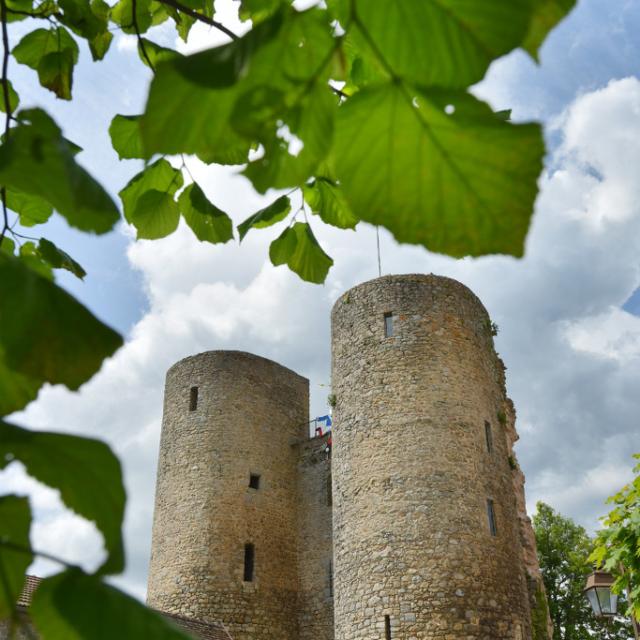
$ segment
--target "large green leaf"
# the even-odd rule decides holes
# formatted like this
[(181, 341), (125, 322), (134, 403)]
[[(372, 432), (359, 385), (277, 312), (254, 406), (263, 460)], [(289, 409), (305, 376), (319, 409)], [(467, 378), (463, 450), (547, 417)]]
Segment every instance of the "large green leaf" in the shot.
[(0, 621), (9, 618), (14, 610), (23, 586), (26, 572), (33, 559), (33, 555), (30, 550), (29, 532), (31, 521), (31, 512), (27, 498), (10, 495), (0, 496)]
[(127, 221), (136, 226), (139, 238), (157, 239), (167, 235), (176, 229), (179, 221), (179, 209), (173, 195), (183, 186), (183, 177), (181, 171), (173, 168), (167, 160), (160, 159), (132, 178), (119, 194), (123, 203), (124, 213)]
[(64, 138), (55, 123), (42, 111), (36, 109), (18, 113), (23, 123), (12, 129), (10, 139), (0, 146), (0, 181), (9, 189), (40, 197), (51, 204), (73, 226), (81, 230), (104, 233), (112, 229), (119, 218), (118, 209), (108, 194), (74, 159), (76, 148)]
[(304, 185), (303, 190), (305, 200), (313, 212), (317, 214), (326, 223), (344, 229), (354, 229), (359, 221), (351, 211), (348, 204), (345, 199), (341, 189), (330, 180), (321, 176), (315, 180), (310, 184)]
[(60, 98), (70, 100), (72, 83), (73, 69), (78, 60), (79, 52), (78, 46), (74, 39), (64, 27), (59, 27), (52, 29), (38, 29), (27, 34), (16, 46), (12, 52), (17, 61), (28, 66), (37, 71), (41, 85), (55, 93)]
[(8, 415), (23, 408), (37, 397), (39, 389), (43, 384), (41, 380), (35, 380), (24, 375), (11, 370), (6, 366), (2, 354), (0, 354), (0, 416)]
[(4, 469), (12, 460), (19, 460), (26, 468), (28, 474), (48, 486), (60, 491), (60, 496), (65, 505), (79, 515), (94, 522), (103, 535), (108, 558), (98, 572), (106, 574), (120, 573), (124, 568), (124, 550), (121, 530), (126, 498), (119, 461), (108, 445), (99, 440), (72, 435), (24, 429), (0, 420), (0, 469)]
[(399, 241), (422, 244), (431, 250), (457, 256), (503, 253), (521, 256), (537, 190), (536, 182), (541, 171), (544, 148), (540, 127), (534, 124), (514, 125), (499, 119), (485, 104), (462, 92), (408, 90), (401, 86), (391, 84), (362, 90), (339, 109), (334, 156), (337, 177), (354, 214), (363, 220), (387, 227)]
[[(298, 94), (293, 104), (282, 109), (270, 123), (266, 132), (258, 136), (264, 147), (264, 154), (258, 159), (250, 163), (243, 172), (260, 193), (264, 193), (270, 188), (286, 188), (303, 184), (310, 176), (329, 151), (332, 142), (335, 116), (338, 105), (337, 98), (325, 83), (315, 83)], [(234, 120), (243, 119), (242, 115), (236, 113)], [(288, 128), (287, 135), (283, 134), (284, 127)]]
[(238, 226), (239, 238), (241, 242), (250, 229), (255, 228), (266, 228), (282, 220), (288, 215), (291, 210), (291, 203), (288, 196), (281, 196), (268, 206), (258, 211), (250, 216)]
[(188, 640), (188, 636), (157, 613), (136, 600), (94, 576), (85, 574), (79, 570), (69, 570), (44, 580), (36, 591), (30, 613), (39, 632), (45, 640), (140, 640), (144, 639), (163, 640)]
[(321, 248), (307, 223), (296, 223), (291, 227), (287, 228), (270, 246), (270, 258), (273, 264), (277, 266), (287, 264), (291, 270), (298, 274), (304, 280), (318, 284), (324, 281), (333, 261)]
[(61, 383), (74, 390), (91, 377), (100, 367), (104, 359), (110, 356), (122, 343), (121, 337), (97, 319), (71, 296), (52, 282), (36, 273), (20, 261), (5, 254), (0, 254), (0, 300), (11, 302), (0, 306), (0, 348), (4, 350), (5, 362), (8, 368), (31, 378), (56, 384)]
[(233, 227), (232, 222), (228, 215), (210, 202), (198, 184), (194, 183), (187, 186), (181, 194), (178, 201), (181, 213), (189, 226), (200, 241), (207, 241), (213, 243), (224, 243), (233, 238)]
[[(300, 12), (291, 9), (278, 12), (275, 16), (259, 24), (242, 38), (226, 45), (160, 64), (151, 86), (146, 111), (140, 124), (146, 153), (196, 153), (206, 161), (236, 163), (245, 162), (252, 140), (238, 133), (230, 124), (237, 100), (255, 87), (269, 85), (280, 100), (280, 94), (293, 91), (297, 96), (320, 73), (335, 44), (325, 12), (317, 10)], [(275, 113), (269, 110), (267, 117), (272, 121)]]
[(539, 49), (548, 34), (575, 6), (577, 0), (536, 0), (534, 3), (533, 15), (528, 32), (522, 46), (537, 62)]
[(422, 85), (435, 85), (452, 88), (463, 88), (482, 79), (490, 63), (520, 45), (528, 30), (532, 8), (532, 0), (396, 0), (389, 2), (366, 0), (354, 0), (356, 24), (370, 44), (370, 48), (398, 76)]
[(113, 148), (118, 154), (121, 159), (128, 159), (143, 158), (144, 154), (143, 150), (139, 124), (140, 116), (136, 115), (127, 116), (118, 114), (113, 119), (109, 128), (109, 132)]

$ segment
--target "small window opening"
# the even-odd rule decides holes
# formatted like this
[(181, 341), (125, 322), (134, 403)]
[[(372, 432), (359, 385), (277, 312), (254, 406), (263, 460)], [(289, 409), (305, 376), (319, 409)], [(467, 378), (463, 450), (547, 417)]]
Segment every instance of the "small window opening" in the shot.
[(332, 506), (332, 479), (330, 473), (327, 478), (326, 484), (327, 500), (327, 506)]
[(494, 503), (492, 499), (487, 499), (487, 512), (490, 535), (495, 536), (497, 535), (496, 517), (495, 516)]
[(198, 387), (195, 386), (190, 388), (190, 400), (189, 409), (190, 411), (194, 411), (197, 409), (198, 401)]
[(394, 327), (393, 323), (394, 319), (392, 312), (384, 313), (384, 329), (385, 337), (390, 337), (394, 335)]
[(244, 578), (243, 578), (245, 582), (252, 582), (254, 579), (254, 573), (255, 551), (254, 545), (250, 543), (246, 543), (244, 549)]
[(259, 474), (255, 474), (251, 473), (250, 475), (249, 482), (249, 487), (253, 489), (258, 490), (260, 487), (260, 481), (261, 477)]
[(485, 421), (485, 436), (486, 442), (487, 452), (492, 453), (493, 449), (493, 445), (492, 434), (491, 424), (487, 421)]
[(334, 593), (333, 588), (333, 564), (331, 560), (329, 563), (328, 571), (329, 585), (329, 593), (330, 597), (333, 597)]
[(391, 622), (390, 617), (389, 615), (385, 615), (385, 640), (391, 640)]

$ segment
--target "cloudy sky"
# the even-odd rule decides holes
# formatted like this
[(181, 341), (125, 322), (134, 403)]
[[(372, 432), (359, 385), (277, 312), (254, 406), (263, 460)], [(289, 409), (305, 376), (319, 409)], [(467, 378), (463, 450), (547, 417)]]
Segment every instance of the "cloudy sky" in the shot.
[[(431, 272), (454, 277), (474, 289), (500, 327), (496, 345), (507, 366), (508, 391), (517, 406), (520, 441), (516, 450), (527, 477), (528, 507), (541, 499), (593, 530), (606, 510), (603, 500), (631, 477), (632, 453), (640, 450), (637, 421), (640, 414), (640, 99), (639, 63), (640, 0), (580, 0), (577, 10), (548, 38), (538, 67), (519, 51), (495, 63), (476, 92), (498, 109), (512, 108), (515, 120), (543, 120), (550, 149), (524, 260), (496, 257), (457, 261), (396, 242), (381, 232), (383, 273)], [(124, 224), (107, 237), (93, 238), (74, 232), (61, 220), (54, 220), (44, 234), (74, 256), (90, 273), (83, 284), (62, 273), (58, 280), (103, 319), (125, 334), (127, 343), (78, 394), (50, 386), (14, 421), (31, 427), (99, 436), (110, 442), (123, 460), (129, 497), (126, 521), (128, 568), (118, 584), (144, 598), (149, 551), (164, 372), (176, 359), (208, 349), (241, 349), (274, 359), (311, 379), (313, 415), (325, 414), (329, 380), (329, 314), (332, 303), (345, 289), (377, 275), (374, 229), (362, 223), (355, 232), (332, 229), (313, 219), (314, 233), (336, 261), (324, 286), (307, 285), (283, 267), (273, 268), (266, 259), (269, 242), (282, 230), (278, 227), (251, 233), (242, 245), (202, 245), (184, 225), (168, 239), (137, 242)], [(93, 64), (85, 47), (76, 74), (72, 104), (57, 102), (36, 86), (35, 72), (14, 64), (9, 72), (24, 104), (49, 107), (70, 138), (86, 148), (78, 159), (115, 194), (142, 165), (137, 161), (119, 162), (106, 133), (114, 114), (141, 112), (150, 75), (137, 59), (133, 38), (119, 35), (105, 63)], [(33, 531), (34, 546), (93, 568), (102, 556), (101, 538), (93, 526), (63, 509), (56, 493), (28, 479), (17, 462), (0, 475), (0, 492), (15, 491), (31, 495), (37, 518)], [(265, 202), (235, 170), (209, 168), (192, 159), (187, 165), (212, 200), (239, 222)], [(217, 33), (196, 27), (188, 50), (222, 42)], [(227, 1), (218, 7), (226, 23), (241, 31)], [(176, 36), (166, 27), (152, 35), (156, 41), (173, 44)], [(56, 568), (39, 560), (30, 571), (42, 575)], [(19, 25), (11, 34), (14, 44), (20, 37)]]

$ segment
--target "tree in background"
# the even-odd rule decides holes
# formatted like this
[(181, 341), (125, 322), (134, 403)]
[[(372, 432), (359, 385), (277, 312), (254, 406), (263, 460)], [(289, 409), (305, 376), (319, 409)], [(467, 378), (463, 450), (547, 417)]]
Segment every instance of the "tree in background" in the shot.
[[(538, 551), (538, 555), (554, 630), (553, 640), (591, 640), (595, 638), (623, 640), (633, 637), (633, 631), (630, 623), (620, 616), (608, 621), (596, 618), (583, 593), (587, 576), (594, 570), (590, 558), (595, 544), (583, 527), (577, 524), (571, 519), (565, 517), (543, 502), (538, 502), (536, 514), (532, 517)], [(619, 610), (623, 611), (625, 605), (621, 601)]]

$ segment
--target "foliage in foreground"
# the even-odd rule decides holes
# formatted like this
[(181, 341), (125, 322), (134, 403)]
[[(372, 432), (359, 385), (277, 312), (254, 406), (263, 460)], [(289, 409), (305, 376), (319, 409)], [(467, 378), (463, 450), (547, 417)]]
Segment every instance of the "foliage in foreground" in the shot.
[[(603, 520), (604, 528), (599, 531), (596, 538), (596, 544), (590, 560), (613, 574), (616, 578), (613, 588), (617, 594), (627, 593), (629, 597), (628, 615), (633, 615), (636, 620), (640, 620), (640, 463), (633, 468), (635, 476), (634, 480), (608, 499), (608, 503), (615, 505), (611, 512)], [(640, 454), (635, 454), (634, 458), (640, 461)]]
[[(239, 238), (286, 220), (289, 225), (273, 240), (269, 254), (274, 265), (286, 265), (308, 282), (323, 282), (334, 261), (318, 243), (312, 227), (322, 223), (352, 230), (361, 220), (388, 228), (397, 239), (455, 256), (501, 253), (522, 256), (545, 149), (538, 124), (514, 124), (466, 91), (482, 78), (492, 61), (520, 46), (535, 58), (549, 30), (570, 11), (576, 0), (481, 0), (463, 3), (452, 0), (328, 0), (327, 5), (298, 13), (286, 0), (241, 0), (241, 16), (254, 26), (240, 39), (215, 20), (212, 0), (121, 0), (111, 7), (102, 0), (0, 0), (3, 53), (0, 106), (6, 117), (0, 152), (0, 198), (4, 215), (0, 239), (0, 416), (25, 408), (46, 382), (78, 389), (122, 343), (121, 338), (54, 283), (54, 269), (66, 269), (82, 279), (84, 268), (50, 239), (28, 237), (18, 230), (45, 224), (55, 212), (80, 231), (105, 235), (121, 220), (120, 209), (104, 189), (76, 160), (80, 150), (42, 109), (18, 110), (19, 100), (7, 72), (15, 62), (30, 67), (41, 85), (63, 100), (71, 100), (80, 39), (86, 41), (94, 61), (107, 55), (115, 29), (138, 37), (140, 60), (154, 72), (145, 113), (116, 115), (108, 131), (119, 158), (140, 158), (144, 166), (119, 192), (124, 219), (136, 228), (138, 238), (157, 239), (174, 232), (182, 218), (200, 241), (224, 244), (235, 236), (231, 220), (190, 177), (186, 157), (194, 155), (206, 163), (237, 165), (259, 193), (281, 190), (268, 207), (249, 215), (237, 230)], [(59, 490), (66, 506), (99, 526), (108, 556), (93, 576), (71, 566), (44, 582), (33, 604), (33, 618), (43, 638), (177, 638), (182, 636), (151, 612), (104, 582), (104, 577), (122, 572), (125, 563), (121, 533), (125, 499), (119, 463), (107, 446), (92, 439), (31, 431), (0, 421), (0, 470), (17, 459), (32, 476)], [(14, 607), (26, 569), (36, 553), (29, 541), (31, 514), (27, 499), (7, 495), (0, 499), (0, 616), (18, 620)], [(185, 57), (148, 39), (148, 30), (169, 20), (184, 40), (197, 20), (227, 33), (231, 43)], [(27, 20), (36, 25), (10, 50), (8, 23)]]
[(616, 640), (628, 640), (633, 634), (630, 623), (619, 616), (610, 623), (596, 618), (583, 593), (587, 577), (594, 569), (589, 557), (595, 544), (582, 526), (576, 524), (572, 519), (565, 517), (543, 502), (538, 502), (536, 514), (532, 517), (539, 560), (546, 592), (550, 615), (553, 625), (553, 640), (590, 640), (597, 638)]

